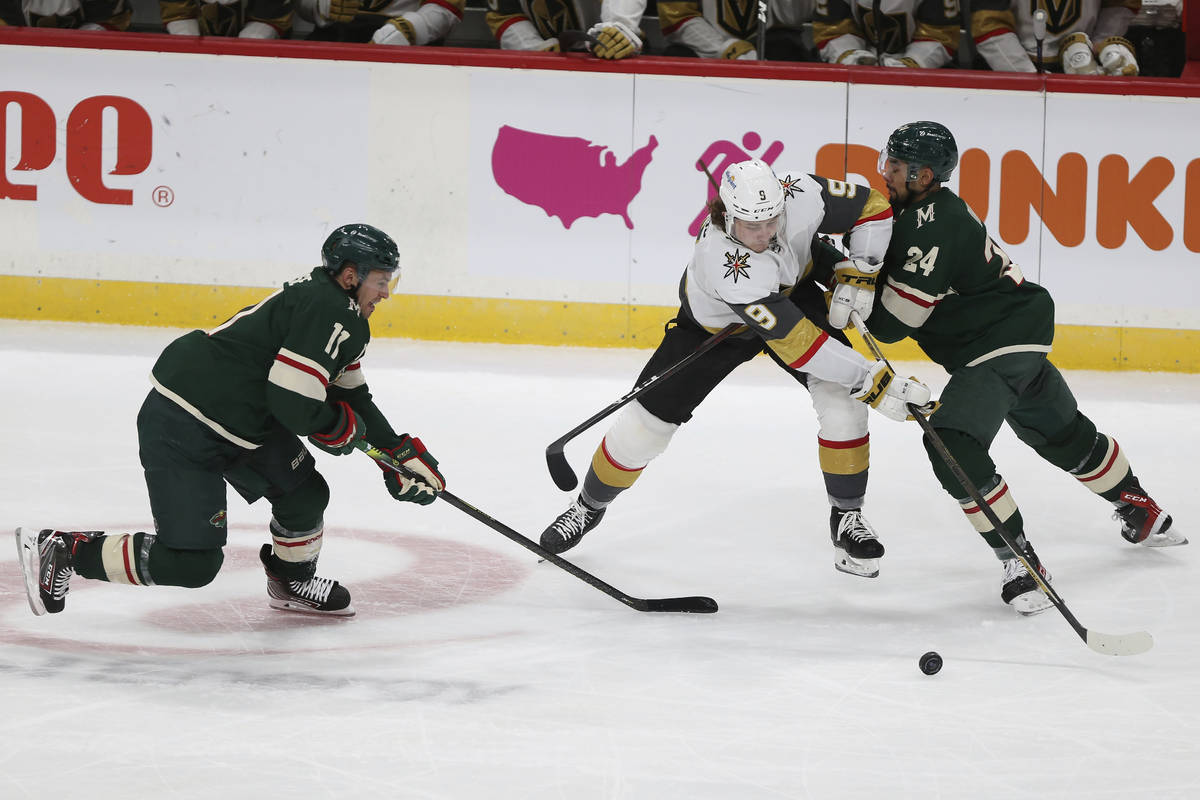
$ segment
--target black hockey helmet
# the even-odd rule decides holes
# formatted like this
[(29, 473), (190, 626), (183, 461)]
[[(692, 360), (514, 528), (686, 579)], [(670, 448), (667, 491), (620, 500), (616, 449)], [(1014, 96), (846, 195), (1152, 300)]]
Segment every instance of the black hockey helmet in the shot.
[(889, 137), (882, 157), (894, 159), (908, 163), (907, 181), (915, 181), (922, 167), (929, 167), (939, 183), (949, 179), (958, 162), (958, 149), (952, 133), (942, 124), (930, 121), (917, 121), (900, 126)]
[(360, 281), (364, 280), (371, 270), (382, 270), (392, 273), (398, 269), (398, 248), (394, 240), (384, 232), (370, 225), (359, 223), (340, 226), (328, 236), (322, 247), (322, 263), (325, 269), (336, 277), (348, 262), (354, 264)]

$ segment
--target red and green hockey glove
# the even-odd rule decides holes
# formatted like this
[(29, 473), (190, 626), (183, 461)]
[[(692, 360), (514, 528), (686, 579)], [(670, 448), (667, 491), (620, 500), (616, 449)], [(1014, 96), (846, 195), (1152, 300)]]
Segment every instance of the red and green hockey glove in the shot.
[(437, 468), (438, 462), (425, 448), (420, 439), (404, 434), (399, 444), (392, 448), (379, 448), (382, 452), (386, 453), (420, 478), (412, 479), (380, 463), (387, 491), (398, 501), (415, 503), (426, 505), (433, 502), (438, 492), (445, 488), (445, 480)]

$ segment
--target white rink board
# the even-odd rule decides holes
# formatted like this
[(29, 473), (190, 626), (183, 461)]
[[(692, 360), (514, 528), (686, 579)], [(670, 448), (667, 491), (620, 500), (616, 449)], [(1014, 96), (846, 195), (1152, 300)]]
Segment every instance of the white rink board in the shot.
[[(1042, 281), (1057, 299), (1057, 321), (1070, 324), (1087, 323), (1098, 318), (1120, 326), (1200, 328), (1200, 275), (1198, 254), (1187, 249), (1183, 235), (1185, 212), (1185, 173), (1199, 156), (1192, 132), (1200, 130), (1200, 106), (1194, 101), (1165, 97), (1059, 95), (1047, 108), (1046, 162), (1055, 165), (1064, 153), (1078, 152), (1086, 158), (1089, 200), (1085, 241), (1079, 247), (1065, 247), (1052, 236), (1043, 236), (1043, 259), (1050, 266)], [(1099, 182), (1099, 167), (1103, 159), (1116, 155), (1126, 160), (1131, 180), (1154, 159), (1168, 159), (1175, 175), (1152, 205), (1170, 227), (1171, 243), (1162, 250), (1151, 249), (1133, 228), (1127, 228), (1125, 242), (1116, 250), (1097, 243), (1097, 193), (1113, 191)], [(1200, 199), (1200, 185), (1190, 189), (1194, 204)], [(1194, 221), (1200, 213), (1200, 207), (1189, 210)], [(1118, 197), (1111, 202), (1141, 202)], [(1194, 170), (1193, 180), (1200, 180), (1200, 170)]]
[[(621, 218), (611, 214), (570, 220), (570, 228), (538, 205), (524, 203), (504, 191), (493, 175), (493, 151), (500, 131), (505, 125), (533, 135), (585, 139), (604, 148), (618, 164), (627, 160), (633, 150), (647, 143), (631, 138), (633, 75), (587, 75), (586, 91), (578, 91), (580, 76), (569, 72), (474, 69), (470, 71), (470, 146), (467, 173), (473, 177), (464, 206), (469, 209), (465, 232), (471, 250), (467, 273), (475, 295), (532, 299), (579, 299), (579, 287), (588, 286), (588, 299), (598, 301), (625, 301), (627, 276), (628, 231)], [(588, 168), (586, 161), (563, 169), (562, 182), (585, 193), (589, 188), (573, 173)], [(521, 151), (532, 159), (537, 151)], [(462, 287), (448, 286), (447, 293)]]
[[(1188, 137), (1161, 134), (1200, 128), (1200, 103), (1184, 99), (879, 85), (826, 80), (784, 80), (213, 55), (6, 45), (0, 48), (0, 73), (14, 77), (0, 94), (6, 109), (3, 174), (6, 184), (38, 187), (36, 200), (0, 197), (0, 226), (9, 233), (0, 275), (270, 287), (316, 261), (316, 249), (327, 231), (350, 220), (367, 220), (393, 233), (400, 244), (406, 293), (449, 297), (671, 306), (690, 250), (690, 229), (707, 196), (707, 181), (694, 165), (703, 155), (718, 169), (730, 160), (759, 155), (785, 170), (813, 170), (822, 147), (878, 147), (897, 124), (923, 117), (948, 123), (964, 152), (975, 148), (988, 158), (988, 227), (1030, 277), (1046, 284), (1060, 301), (1059, 323), (1200, 329), (1200, 281), (1183, 235), (1184, 218), (1200, 219), (1200, 209), (1186, 210), (1185, 176), (1194, 157)], [(81, 147), (66, 122), (84, 99), (110, 94), (138, 104), (151, 119), (153, 144), (149, 166), (133, 174), (104, 174), (103, 185), (133, 191), (130, 205), (96, 203), (81, 196), (68, 178), (68, 157)], [(1003, 205), (1001, 161), (1018, 150), (1056, 185), (1056, 165), (1065, 154), (1076, 153), (1088, 162), (1086, 236), (1066, 247), (1044, 228), (1036, 210), (1027, 209), (1028, 232), (1018, 241), (1006, 241), (995, 222)], [(1149, 247), (1132, 227), (1120, 248), (1103, 247), (1096, 232), (1098, 165), (1118, 153), (1134, 175), (1153, 158), (1169, 161), (1174, 178), (1151, 202), (1174, 235), (1169, 247)], [(30, 165), (22, 128), (26, 115), (15, 93), (33, 96), (53, 110), (56, 140), (52, 163)], [(561, 211), (616, 193), (612, 169), (645, 156), (628, 200), (575, 216)], [(104, 113), (101, 163), (107, 173), (117, 164), (121, 127), (112, 109)], [(492, 155), (506, 128), (529, 134), (506, 160), (503, 186)], [(548, 158), (566, 139), (574, 142), (561, 163)], [(171, 204), (154, 204), (162, 186), (171, 189)]]
[[(331, 219), (368, 216), (369, 149), (345, 145), (352, 134), (365, 141), (370, 103), (364, 65), (345, 62), (233, 58), (129, 51), (112, 52), (0, 46), (0, 69), (10, 88), (32, 93), (46, 101), (54, 112), (58, 135), (54, 164), (37, 172), (13, 170), (21, 150), (17, 110), (9, 103), (5, 171), (10, 182), (37, 185), (36, 201), (0, 199), (0, 228), (6, 231), (5, 249), (12, 259), (0, 265), (0, 273), (57, 277), (252, 286), (274, 285), (315, 260), (311, 240)], [(66, 176), (67, 122), (72, 109), (83, 99), (101, 94), (128, 97), (144, 108), (153, 122), (153, 160), (140, 175), (105, 175), (105, 185), (134, 191), (133, 206), (98, 204), (80, 197)], [(107, 173), (116, 162), (117, 121), (114, 114), (105, 113), (102, 164)], [(167, 208), (154, 205), (151, 192), (160, 185), (169, 186), (175, 198)]]

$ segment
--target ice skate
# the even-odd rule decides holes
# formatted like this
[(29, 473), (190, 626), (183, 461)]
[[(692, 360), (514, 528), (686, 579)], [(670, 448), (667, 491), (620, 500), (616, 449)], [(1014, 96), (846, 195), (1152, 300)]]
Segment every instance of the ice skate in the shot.
[(23, 572), (28, 601), (34, 614), (59, 613), (64, 609), (66, 596), (73, 571), (75, 549), (81, 541), (89, 541), (100, 532), (63, 532), (46, 529), (37, 532), (33, 528), (18, 527), (15, 532), (19, 561)]
[(1122, 523), (1121, 536), (1131, 543), (1151, 547), (1162, 547), (1188, 544), (1188, 540), (1183, 534), (1172, 528), (1172, 517), (1164, 512), (1144, 491), (1136, 482), (1131, 489), (1121, 492), (1113, 518)]
[(604, 516), (606, 508), (594, 509), (587, 505), (581, 498), (576, 498), (571, 504), (540, 536), (540, 545), (553, 554), (559, 554), (573, 548), (584, 535), (596, 527)]
[(835, 548), (835, 568), (849, 574), (870, 578), (878, 577), (879, 572), (879, 559), (884, 553), (884, 548), (870, 524), (863, 517), (860, 509), (843, 510), (835, 507), (831, 509), (830, 525), (832, 542)]
[[(1020, 559), (1014, 557), (1003, 561), (1004, 575), (1001, 595), (1004, 602), (1012, 607), (1017, 613), (1027, 616), (1035, 615), (1051, 607), (1052, 603), (1049, 597), (1040, 588), (1037, 581), (1026, 569)], [(1026, 543), (1024, 550), (1026, 559), (1037, 572), (1045, 583), (1049, 584), (1051, 580), (1050, 574), (1040, 562), (1031, 545)]]
[(271, 544), (264, 544), (260, 550), (260, 557), (267, 575), (267, 589), (271, 608), (318, 615), (339, 616), (353, 616), (355, 613), (348, 590), (332, 579), (313, 577), (305, 581), (288, 580), (272, 572), (273, 549)]

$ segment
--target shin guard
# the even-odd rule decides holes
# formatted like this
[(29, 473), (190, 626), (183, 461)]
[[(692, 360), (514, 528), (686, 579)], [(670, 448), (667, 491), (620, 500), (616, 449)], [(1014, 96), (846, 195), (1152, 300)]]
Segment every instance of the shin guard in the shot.
[(602, 508), (608, 504), (621, 492), (633, 485), (646, 465), (665, 450), (679, 425), (665, 422), (649, 412), (635, 400), (625, 408), (602, 440), (594, 455), (583, 485), (582, 493), (586, 501), (595, 508)]

